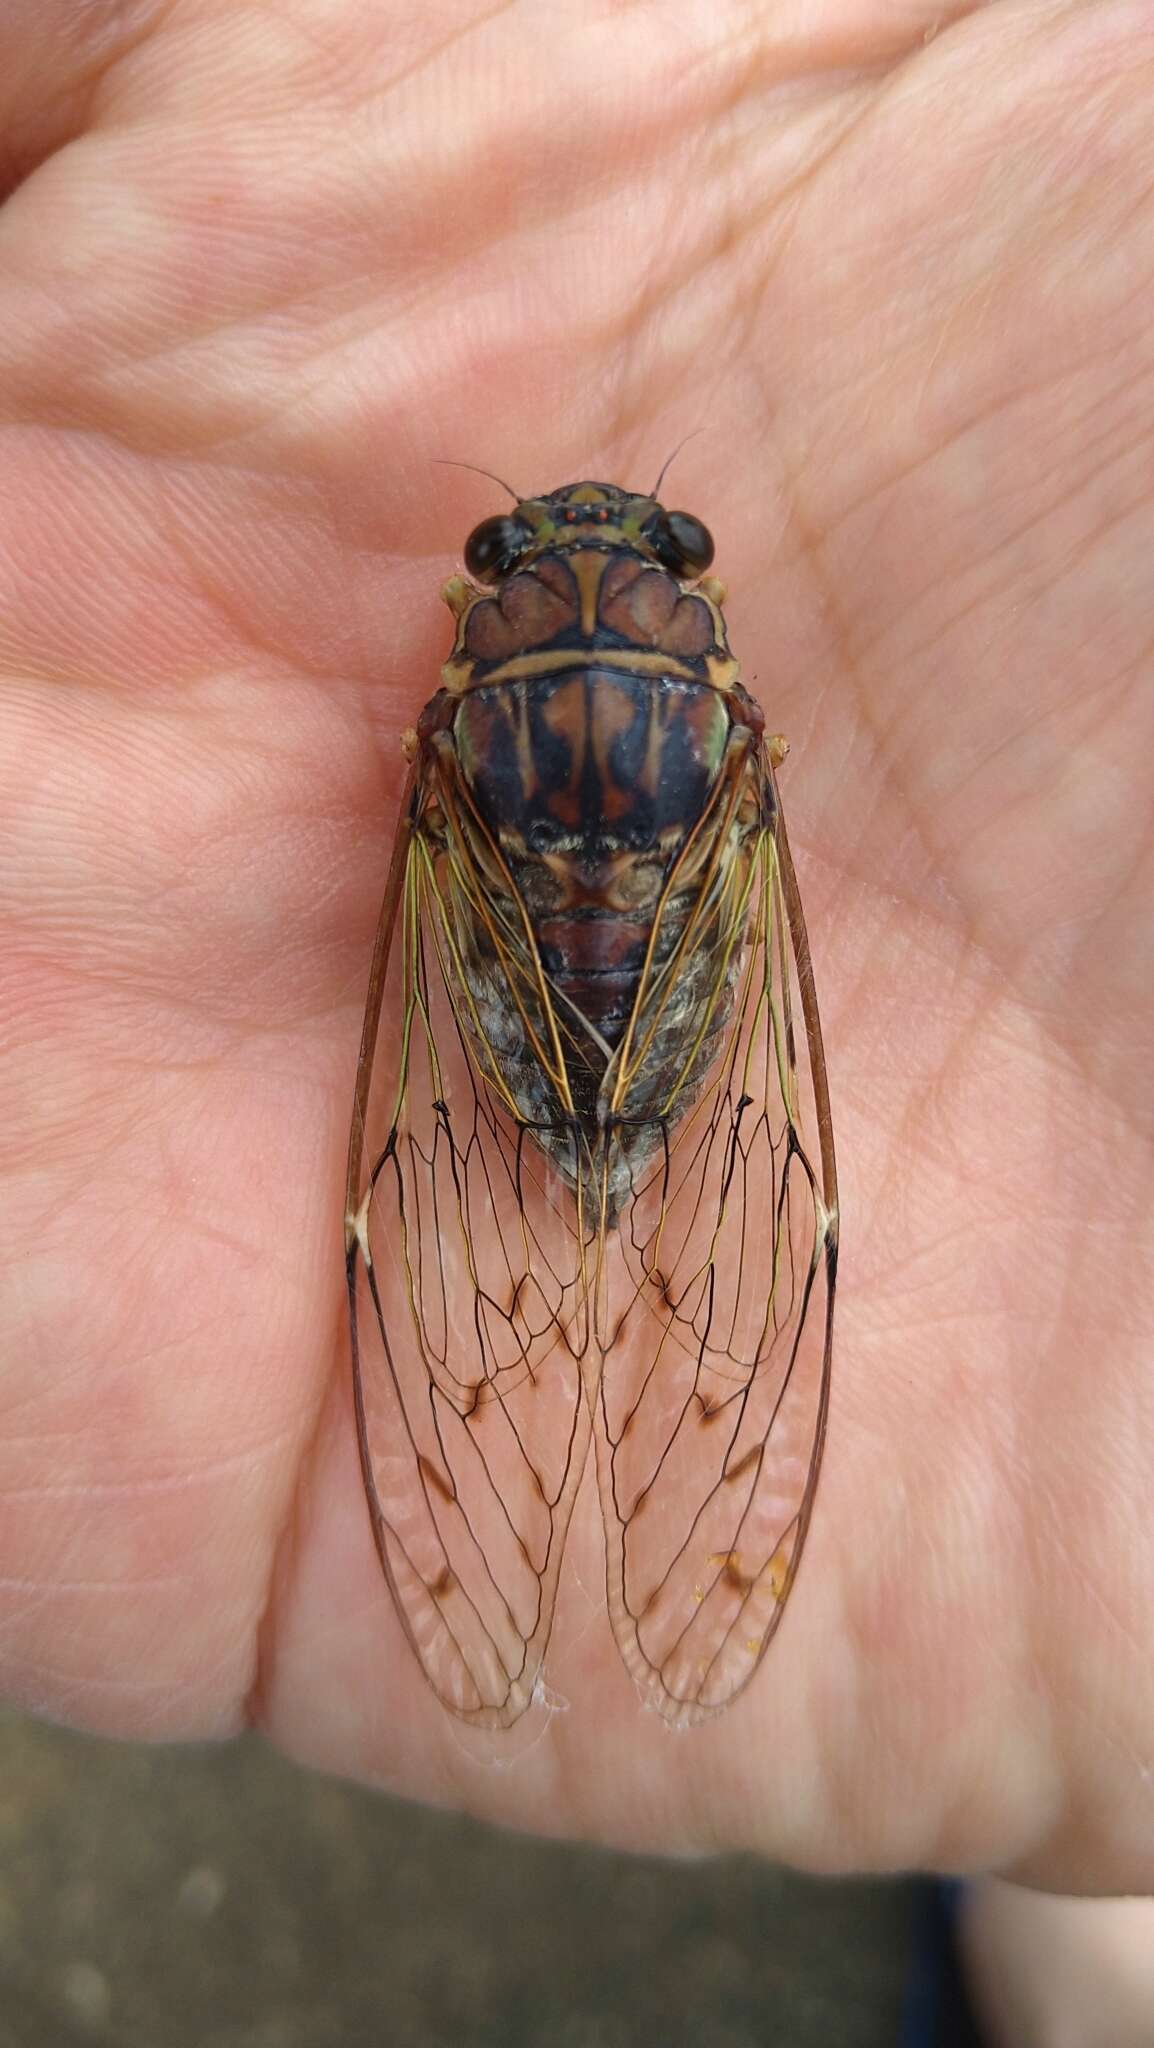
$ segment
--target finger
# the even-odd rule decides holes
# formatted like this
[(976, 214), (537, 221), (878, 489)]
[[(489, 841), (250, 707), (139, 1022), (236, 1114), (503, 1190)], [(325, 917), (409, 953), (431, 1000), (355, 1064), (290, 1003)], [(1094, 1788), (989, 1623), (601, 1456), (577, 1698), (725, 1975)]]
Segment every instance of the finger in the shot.
[(0, 168), (0, 196), (9, 192), (48, 156), (84, 130), (92, 116), (108, 76), (127, 51), (145, 39), (163, 9), (161, 0), (94, 0), (80, 8), (68, 0), (19, 0), (0, 18), (0, 132), (5, 153)]

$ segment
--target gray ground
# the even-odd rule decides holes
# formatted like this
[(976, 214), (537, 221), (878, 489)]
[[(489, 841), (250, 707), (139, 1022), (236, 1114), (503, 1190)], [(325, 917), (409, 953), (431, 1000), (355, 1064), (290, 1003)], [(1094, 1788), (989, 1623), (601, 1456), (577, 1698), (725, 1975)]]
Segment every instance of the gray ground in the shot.
[(12, 1718), (0, 1721), (0, 2048), (72, 2048), (95, 2042), (133, 2048), (498, 2048), (641, 2048), (889, 2048), (896, 2040), (910, 1901), (905, 1887), (800, 1882), (745, 1857), (687, 1867), (540, 1844), (296, 1772), (253, 1741), (210, 1752), (107, 1747)]

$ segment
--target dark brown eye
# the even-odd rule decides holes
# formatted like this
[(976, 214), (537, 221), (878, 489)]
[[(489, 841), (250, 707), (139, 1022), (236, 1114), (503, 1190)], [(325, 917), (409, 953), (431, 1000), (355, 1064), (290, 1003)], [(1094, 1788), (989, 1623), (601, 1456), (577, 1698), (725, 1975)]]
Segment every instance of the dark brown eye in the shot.
[(647, 540), (661, 563), (676, 575), (701, 574), (714, 559), (714, 543), (708, 529), (692, 515), (679, 511), (662, 512), (657, 515), (645, 530)]
[(496, 582), (513, 567), (530, 540), (530, 529), (520, 520), (508, 514), (487, 518), (474, 528), (465, 545), (464, 558), (468, 571), (481, 582)]

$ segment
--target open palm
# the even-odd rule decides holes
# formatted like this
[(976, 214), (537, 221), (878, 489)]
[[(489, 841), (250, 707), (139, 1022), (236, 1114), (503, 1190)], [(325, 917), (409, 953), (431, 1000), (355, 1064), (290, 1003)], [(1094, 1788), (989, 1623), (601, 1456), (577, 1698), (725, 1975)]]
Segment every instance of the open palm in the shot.
[[(524, 1824), (666, 1846), (752, 1844), (812, 1864), (991, 1863), (1067, 1887), (1154, 1882), (1150, 1069), (1154, 1054), (1153, 481), (1154, 41), (1129, 0), (1064, 8), (829, 4), (797, 14), (740, 0), (684, 5), (359, 7), (355, 1), (54, 5), (0, 31), (11, 193), (0, 219), (3, 1053), (0, 1631), (7, 1691), (21, 1704), (124, 1736), (226, 1734), (254, 1716), (298, 1756)], [(611, 1648), (586, 1499), (549, 1674), (570, 1705), (524, 1737), (470, 1739), (435, 1706), (406, 1650), (380, 1579), (355, 1463), (341, 1273), (342, 1160), (364, 981), (403, 769), (397, 738), (435, 687), (448, 629), (435, 592), (496, 490), (434, 458), (481, 462), (528, 492), (593, 474), (645, 489), (675, 442), (696, 428), (669, 488), (714, 528), (733, 642), (771, 723), (793, 742), (781, 780), (810, 920), (843, 1166), (843, 1288), (829, 1452), (808, 1552), (788, 1618), (756, 1683), (726, 1717), (679, 1738), (641, 1710)]]

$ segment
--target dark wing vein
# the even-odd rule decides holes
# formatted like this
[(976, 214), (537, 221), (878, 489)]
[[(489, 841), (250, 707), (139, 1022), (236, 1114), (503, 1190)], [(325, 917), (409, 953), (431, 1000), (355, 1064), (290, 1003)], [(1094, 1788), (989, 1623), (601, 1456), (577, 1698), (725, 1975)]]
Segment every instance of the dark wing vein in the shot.
[(535, 1175), (525, 1173), (526, 1132), (493, 1082), (499, 1075), (468, 961), (478, 890), (461, 853), (430, 847), (417, 828), (407, 840), (391, 893), (392, 943), (383, 942), (373, 988), (381, 1029), (365, 1033), (373, 1080), (359, 1090), (363, 1121), (350, 1194), (350, 1263), (362, 1462), (381, 1560), (405, 1631), (436, 1694), (452, 1712), (482, 1725), (507, 1726), (525, 1710), (534, 1694), (551, 1624), (564, 1539), (587, 1450), (590, 1420), (578, 1363), (583, 1317), (585, 1250), (574, 1234), (570, 1196), (547, 1184), (547, 1161)]
[[(604, 1365), (596, 1415), (599, 1484), (607, 1539), (609, 1610), (622, 1656), (644, 1696), (666, 1719), (681, 1724), (719, 1710), (749, 1681), (780, 1622), (809, 1524), (825, 1429), (836, 1246), (836, 1187), (825, 1078), (804, 927), (770, 770), (759, 762), (766, 784), (768, 824), (757, 842), (751, 889), (735, 886), (722, 913), (703, 927), (718, 960), (717, 991), (739, 958), (732, 1024), (705, 1087), (644, 1172), (605, 1252)], [(792, 1020), (799, 1011), (806, 1022), (800, 1049)]]

